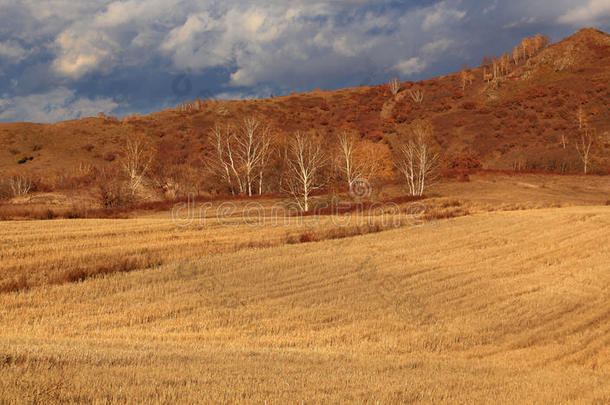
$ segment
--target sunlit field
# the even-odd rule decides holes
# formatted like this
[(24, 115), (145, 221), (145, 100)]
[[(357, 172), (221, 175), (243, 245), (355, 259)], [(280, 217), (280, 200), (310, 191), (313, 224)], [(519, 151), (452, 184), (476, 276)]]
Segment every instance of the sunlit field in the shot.
[(20, 291), (35, 286), (76, 281), (95, 275), (141, 269), (217, 253), (227, 253), (246, 249), (342, 238), (406, 226), (415, 226), (447, 218), (498, 211), (532, 209), (578, 205), (604, 205), (606, 196), (610, 196), (610, 181), (604, 177), (556, 176), (517, 176), (488, 175), (475, 177), (471, 182), (445, 182), (431, 192), (431, 197), (420, 201), (407, 202), (391, 199), (401, 192), (398, 187), (387, 187), (383, 194), (388, 200), (339, 214), (338, 210), (349, 203), (329, 203), (322, 196), (317, 203), (322, 207), (336, 207), (325, 215), (299, 217), (296, 207), (280, 200), (232, 201), (208, 203), (191, 202), (178, 205), (173, 212), (135, 213), (128, 219), (88, 219), (37, 221), (0, 221), (0, 292)]
[(610, 404), (610, 21), (610, 0), (512, 2), (459, 0), (407, 1), (306, 1), (0, 0), (0, 404), (519, 404)]
[[(565, 191), (578, 183), (562, 177), (554, 180), (527, 177), (486, 179), (439, 186), (438, 196), (422, 201), (434, 215), (395, 227), (354, 225), (338, 234), (334, 217), (276, 218), (275, 227), (247, 224), (243, 209), (229, 218), (208, 217), (204, 226), (177, 224), (168, 212), (123, 220), (70, 220), (2, 222), (2, 282), (18, 283), (0, 295), (0, 388), (2, 402), (58, 402), (303, 403), (356, 402), (534, 403), (579, 402), (603, 404), (610, 401), (610, 232), (610, 208), (593, 195), (606, 187), (603, 178), (589, 180), (571, 193)], [(497, 184), (485, 198), (469, 198), (486, 182)], [(373, 223), (392, 217), (378, 213)], [(452, 192), (466, 197), (456, 204)], [(18, 274), (27, 275), (20, 285)]]

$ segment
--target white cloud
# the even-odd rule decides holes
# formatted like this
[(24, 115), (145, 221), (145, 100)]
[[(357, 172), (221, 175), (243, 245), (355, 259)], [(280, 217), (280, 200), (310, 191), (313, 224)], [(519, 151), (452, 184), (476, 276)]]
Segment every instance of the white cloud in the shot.
[[(79, 16), (62, 24), (62, 29), (55, 35), (53, 46), (55, 57), (52, 66), (56, 73), (76, 81), (89, 72), (108, 72), (118, 66), (146, 63), (156, 55), (150, 51), (157, 47), (162, 38), (172, 27), (176, 26), (182, 12), (172, 13), (172, 6), (179, 6), (178, 1), (148, 0), (130, 0), (121, 2), (84, 2), (88, 4), (97, 4), (97, 8), (88, 8)], [(47, 0), (47, 2), (56, 1), (63, 10), (64, 0)], [(57, 17), (52, 13), (53, 21)], [(42, 14), (46, 18), (50, 18), (46, 14)]]
[(245, 28), (252, 33), (256, 33), (265, 21), (265, 14), (258, 10), (256, 10), (251, 13), (243, 16), (244, 24)]
[(421, 48), (422, 52), (426, 54), (433, 55), (441, 53), (447, 51), (454, 42), (453, 40), (447, 39), (440, 39), (426, 44)]
[(392, 69), (402, 75), (407, 76), (423, 72), (428, 67), (444, 53), (454, 44), (454, 41), (450, 39), (440, 39), (424, 44), (420, 49), (421, 56), (416, 56), (398, 61)]
[(536, 18), (534, 17), (523, 17), (518, 20), (514, 21), (504, 25), (503, 28), (506, 29), (517, 28), (532, 24), (536, 22)]
[(89, 15), (112, 1), (108, 0), (83, 0), (79, 1), (69, 0), (22, 0), (19, 2), (14, 2), (14, 0), (9, 0), (6, 2), (22, 3), (28, 10), (35, 19), (41, 22), (53, 19), (61, 21), (75, 21), (84, 16)]
[(442, 1), (441, 2), (432, 7), (427, 12), (423, 21), (421, 25), (424, 30), (429, 30), (436, 29), (452, 20), (461, 20), (466, 14), (467, 12), (456, 9), (449, 8), (446, 6), (446, 2)]
[(56, 38), (56, 44), (60, 49), (59, 54), (52, 64), (55, 70), (62, 75), (70, 76), (76, 79), (91, 71), (97, 70), (103, 67), (102, 63), (107, 58), (111, 56), (111, 50), (101, 48), (106, 41), (103, 37), (104, 33), (96, 34), (88, 31), (84, 36), (73, 30), (66, 30)]
[(116, 1), (108, 5), (105, 11), (97, 14), (93, 19), (93, 24), (98, 27), (115, 27), (127, 23), (141, 15), (147, 11), (147, 3), (140, 1), (130, 1), (120, 2)]
[(231, 84), (238, 86), (249, 86), (255, 84), (255, 78), (250, 73), (254, 73), (248, 71), (244, 69), (240, 69), (235, 72), (231, 74), (230, 78)]
[(169, 32), (160, 46), (162, 52), (173, 60), (174, 65), (180, 69), (198, 69), (226, 64), (229, 59), (230, 50), (216, 45), (221, 41), (220, 37), (224, 30), (221, 23), (215, 20), (207, 13), (199, 13), (188, 16), (184, 24), (173, 29)]
[(406, 76), (413, 74), (422, 72), (428, 64), (417, 57), (413, 57), (406, 60), (400, 61), (395, 65), (394, 69), (400, 73)]
[[(216, 66), (230, 69), (230, 84), (234, 86), (254, 86), (280, 80), (280, 87), (296, 83), (292, 72), (301, 71), (303, 81), (330, 74), (355, 74), (363, 69), (364, 60), (374, 60), (378, 69), (385, 69), (417, 55), (413, 51), (423, 46), (422, 53), (439, 53), (447, 45), (441, 40), (433, 41), (431, 37), (446, 31), (442, 25), (462, 19), (467, 13), (457, 9), (451, 0), (437, 2), (431, 6), (398, 10), (367, 11), (353, 14), (347, 20), (339, 16), (370, 2), (360, 0), (272, 2), (227, 0), (223, 2), (188, 0), (150, 0), (102, 1), (98, 3), (86, 0), (74, 10), (68, 11), (70, 2), (66, 0), (40, 0), (35, 19), (46, 22), (62, 18), (59, 11), (64, 10), (67, 16), (60, 31), (54, 35), (51, 50), (55, 57), (51, 65), (55, 73), (66, 79), (76, 81), (93, 72), (108, 73), (119, 67), (144, 65), (155, 59), (157, 64), (159, 59), (167, 61), (177, 70), (197, 72)], [(403, 38), (415, 38), (417, 46), (399, 53), (387, 51), (402, 44)], [(429, 34), (421, 32), (420, 26), (435, 31)], [(33, 0), (24, 0), (29, 8), (34, 7)], [(310, 68), (304, 72), (304, 63)]]
[(494, 1), (482, 10), (483, 14), (487, 14), (497, 9), (498, 5), (498, 0), (492, 0)]
[(0, 121), (28, 121), (44, 123), (60, 121), (90, 116), (94, 116), (99, 112), (111, 113), (120, 105), (109, 98), (100, 98), (92, 99), (76, 96), (75, 92), (64, 87), (60, 87), (51, 91), (44, 93), (10, 98), (6, 96), (0, 98)]
[(610, 18), (610, 0), (591, 0), (585, 5), (570, 9), (559, 17), (558, 22), (578, 26), (593, 25), (604, 19)]
[(20, 62), (28, 56), (32, 52), (25, 49), (20, 45), (16, 42), (12, 41), (7, 41), (5, 42), (0, 42), (0, 61), (4, 61), (10, 64), (16, 64)]

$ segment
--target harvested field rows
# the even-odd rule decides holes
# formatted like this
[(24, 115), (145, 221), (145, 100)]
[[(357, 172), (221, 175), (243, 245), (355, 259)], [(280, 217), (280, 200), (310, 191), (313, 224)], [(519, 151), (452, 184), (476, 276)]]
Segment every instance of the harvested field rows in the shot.
[(437, 226), (411, 227), (338, 240), (206, 255), (194, 260), (180, 261), (151, 269), (103, 276), (76, 284), (37, 287), (30, 290), (0, 295), (0, 389), (6, 402), (24, 398), (32, 401), (117, 402), (306, 402), (375, 401), (471, 403), (562, 402), (607, 403), (610, 399), (610, 232), (610, 207), (571, 208), (491, 213), (440, 221)]

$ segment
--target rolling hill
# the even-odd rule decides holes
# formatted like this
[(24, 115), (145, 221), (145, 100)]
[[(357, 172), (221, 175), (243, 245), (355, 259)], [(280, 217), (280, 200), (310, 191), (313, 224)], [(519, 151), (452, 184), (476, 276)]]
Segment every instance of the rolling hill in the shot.
[[(119, 119), (103, 116), (45, 125), (26, 123), (0, 124), (0, 167), (4, 170), (28, 170), (39, 174), (74, 168), (82, 162), (97, 165), (116, 164), (122, 140), (128, 133), (139, 132), (147, 135), (160, 151), (159, 157), (166, 164), (200, 166), (203, 157), (211, 153), (210, 129), (215, 123), (236, 120), (249, 115), (259, 115), (272, 124), (278, 133), (289, 134), (296, 130), (315, 131), (327, 137), (344, 128), (356, 130), (362, 137), (391, 149), (392, 141), (401, 127), (416, 118), (428, 118), (436, 128), (436, 140), (443, 150), (448, 164), (454, 166), (472, 165), (490, 169), (518, 169), (549, 171), (580, 171), (580, 163), (574, 147), (577, 135), (576, 111), (579, 105), (584, 106), (589, 124), (597, 130), (598, 142), (593, 167), (596, 172), (607, 172), (610, 168), (608, 153), (610, 149), (610, 35), (590, 27), (545, 48), (527, 60), (514, 65), (499, 81), (486, 82), (482, 66), (472, 69), (474, 81), (462, 91), (459, 73), (417, 82), (403, 82), (396, 97), (391, 95), (388, 84), (331, 91), (318, 91), (266, 99), (238, 101), (203, 100), (144, 116), (135, 116)], [(412, 101), (409, 90), (423, 91), (424, 97), (421, 103)], [(567, 136), (567, 147), (561, 144), (562, 135)]]

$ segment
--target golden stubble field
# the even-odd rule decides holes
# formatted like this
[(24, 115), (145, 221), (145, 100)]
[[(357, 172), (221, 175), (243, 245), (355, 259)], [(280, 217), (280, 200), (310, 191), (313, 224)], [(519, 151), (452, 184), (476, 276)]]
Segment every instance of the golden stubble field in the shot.
[[(474, 177), (470, 183), (446, 182), (438, 186), (429, 198), (414, 203), (380, 204), (351, 213), (349, 218), (328, 215), (302, 218), (290, 217), (295, 211), (284, 206), (285, 201), (265, 199), (250, 201), (245, 200), (194, 204), (189, 212), (179, 211), (179, 221), (173, 221), (169, 212), (155, 213), (143, 212), (131, 219), (87, 219), (40, 221), (0, 221), (0, 293), (23, 290), (42, 285), (78, 281), (90, 276), (149, 268), (173, 262), (212, 254), (233, 252), (248, 248), (277, 246), (311, 240), (333, 239), (378, 232), (393, 227), (397, 223), (403, 226), (436, 219), (491, 212), (582, 205), (605, 205), (610, 197), (610, 180), (605, 177), (523, 175), (519, 176), (486, 175)], [(401, 194), (399, 187), (386, 187), (381, 195), (387, 199)]]
[[(302, 232), (296, 227), (214, 226), (175, 230), (164, 215), (130, 220), (88, 220), (3, 223), (3, 249), (3, 260), (33, 260), (26, 270), (34, 283), (26, 289), (0, 294), (0, 403), (44, 403), (67, 402), (94, 403), (229, 403), (428, 402), (463, 403), (609, 403), (610, 390), (610, 206), (598, 205), (487, 212), (482, 201), (466, 203), (471, 215), (352, 237), (308, 243), (285, 244), (286, 232)], [(93, 260), (81, 253), (98, 248), (103, 260), (123, 254), (129, 245), (159, 249), (165, 256), (162, 264), (143, 269), (103, 275), (78, 282), (51, 283), (46, 277), (70, 263)], [(43, 230), (31, 245), (18, 239), (36, 233), (27, 226)], [(275, 239), (279, 242), (262, 248), (247, 241)], [(318, 222), (316, 232), (327, 232), (329, 223)], [(510, 202), (527, 208), (526, 200)], [(522, 189), (532, 190), (531, 178)]]

